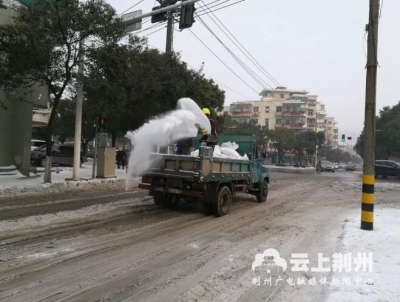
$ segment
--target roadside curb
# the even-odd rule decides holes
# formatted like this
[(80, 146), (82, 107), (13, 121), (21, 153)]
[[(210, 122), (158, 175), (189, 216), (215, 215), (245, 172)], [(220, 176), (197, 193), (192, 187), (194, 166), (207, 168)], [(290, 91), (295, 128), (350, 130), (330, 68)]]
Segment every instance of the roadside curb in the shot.
[(272, 172), (276, 172), (292, 174), (316, 174), (316, 171), (313, 167), (313, 169), (295, 168), (289, 168), (273, 166), (263, 166), (269, 169), (268, 170)]

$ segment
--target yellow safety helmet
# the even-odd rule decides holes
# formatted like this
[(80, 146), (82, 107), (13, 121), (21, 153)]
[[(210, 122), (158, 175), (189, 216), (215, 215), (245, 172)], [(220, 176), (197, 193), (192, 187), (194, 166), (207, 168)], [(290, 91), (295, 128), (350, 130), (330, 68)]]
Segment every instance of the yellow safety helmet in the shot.
[(209, 115), (210, 115), (210, 110), (207, 108), (203, 108), (202, 111), (204, 114)]

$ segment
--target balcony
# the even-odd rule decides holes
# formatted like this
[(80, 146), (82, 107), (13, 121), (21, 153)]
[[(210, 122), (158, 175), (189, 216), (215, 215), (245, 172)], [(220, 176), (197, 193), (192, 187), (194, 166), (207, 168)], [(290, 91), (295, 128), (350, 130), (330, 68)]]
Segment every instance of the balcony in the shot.
[(252, 117), (259, 117), (260, 113), (258, 112), (254, 112), (253, 114), (252, 112)]
[(285, 117), (298, 116), (304, 117), (306, 114), (306, 112), (304, 111), (285, 111), (283, 113), (282, 111), (282, 115)]
[(232, 106), (231, 105), (230, 110), (232, 113), (243, 112), (250, 112), (248, 113), (252, 112), (252, 106)]
[(233, 117), (251, 117), (252, 113), (250, 112), (231, 112), (230, 116), (231, 115)]
[(286, 124), (282, 126), (288, 129), (304, 129), (305, 123), (295, 123), (291, 124)]

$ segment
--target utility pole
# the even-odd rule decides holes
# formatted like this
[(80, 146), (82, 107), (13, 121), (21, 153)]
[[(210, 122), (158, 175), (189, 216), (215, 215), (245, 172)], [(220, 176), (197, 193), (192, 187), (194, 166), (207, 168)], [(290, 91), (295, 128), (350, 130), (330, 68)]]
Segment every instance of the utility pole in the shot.
[(364, 160), (363, 167), (362, 201), (361, 229), (366, 230), (373, 230), (374, 193), (375, 173), (375, 152), (376, 144), (375, 140), (376, 114), (376, 94), (377, 72), (378, 60), (377, 62), (378, 38), (378, 26), (380, 15), (380, 0), (370, 0), (369, 22), (366, 28), (368, 32), (368, 44), (366, 84), (365, 115), (365, 123), (363, 145), (364, 150), (363, 153)]
[(174, 24), (174, 20), (173, 15), (174, 11), (173, 10), (168, 12), (167, 29), (166, 48), (166, 54), (171, 54), (173, 49), (173, 38)]
[(81, 139), (82, 117), (83, 91), (83, 84), (82, 80), (83, 76), (84, 44), (84, 40), (80, 37), (79, 48), (79, 52), (78, 59), (79, 57), (78, 67), (78, 77), (79, 75), (77, 93), (76, 108), (75, 125), (74, 148), (73, 175), (73, 180), (76, 181), (80, 180), (80, 173), (81, 151)]
[(92, 176), (93, 179), (96, 178), (96, 173), (95, 175), (96, 169), (97, 152), (98, 136), (98, 127), (97, 122), (96, 120), (95, 129), (95, 137), (93, 147), (94, 148), (93, 151), (94, 151), (93, 156)]

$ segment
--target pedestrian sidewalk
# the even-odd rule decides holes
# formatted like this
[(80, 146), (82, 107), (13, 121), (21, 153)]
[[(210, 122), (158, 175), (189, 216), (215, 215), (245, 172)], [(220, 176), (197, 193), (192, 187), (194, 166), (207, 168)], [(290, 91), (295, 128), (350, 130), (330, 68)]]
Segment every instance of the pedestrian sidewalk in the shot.
[[(93, 162), (90, 158), (89, 161), (83, 164), (80, 171), (80, 181), (71, 181), (73, 173), (73, 167), (52, 167), (52, 183), (44, 184), (44, 168), (37, 168), (37, 174), (31, 172), (29, 177), (23, 175), (16, 170), (11, 173), (0, 173), (0, 195), (12, 195), (32, 193), (59, 191), (65, 188), (81, 188), (101, 185), (106, 183), (125, 184), (128, 174), (126, 169), (115, 169), (115, 178), (101, 179), (93, 179), (92, 174)], [(138, 178), (132, 181), (137, 182)]]

